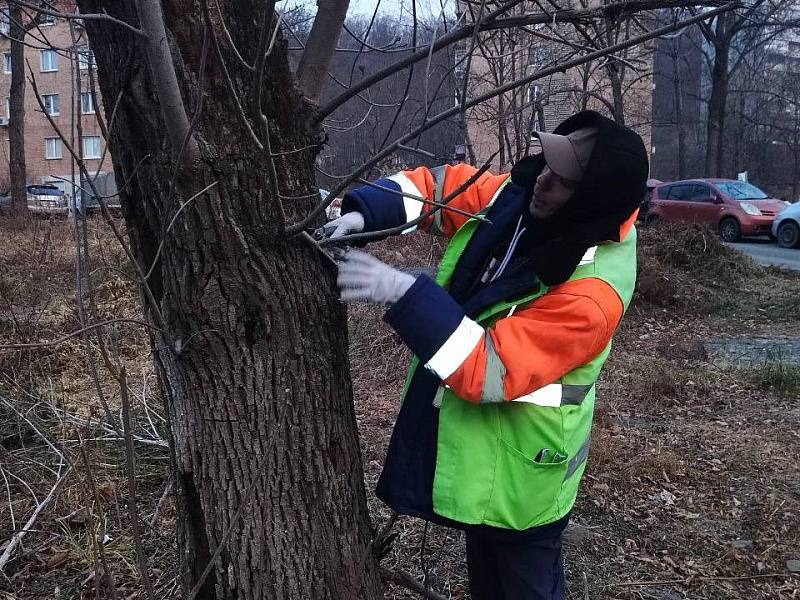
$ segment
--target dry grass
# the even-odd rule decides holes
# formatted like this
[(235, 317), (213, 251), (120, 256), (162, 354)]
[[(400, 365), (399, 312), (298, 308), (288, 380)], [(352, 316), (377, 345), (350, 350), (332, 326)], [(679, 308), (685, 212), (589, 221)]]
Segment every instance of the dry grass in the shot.
[[(713, 335), (799, 336), (800, 326), (789, 318), (797, 303), (797, 275), (762, 269), (723, 246), (706, 229), (663, 229), (641, 233), (640, 288), (615, 342), (615, 349), (599, 384), (591, 459), (566, 549), (570, 599), (722, 599), (797, 598), (800, 580), (786, 573), (785, 561), (800, 558), (800, 479), (795, 462), (800, 452), (800, 410), (795, 395), (775, 388), (775, 380), (794, 381), (785, 364), (775, 361), (756, 371), (732, 370), (712, 363), (702, 342)], [(125, 506), (124, 452), (120, 443), (94, 440), (107, 432), (66, 419), (63, 409), (97, 423), (104, 418), (97, 390), (88, 375), (84, 344), (79, 339), (56, 347), (19, 353), (0, 352), (0, 396), (12, 399), (25, 420), (0, 403), (0, 463), (9, 485), (0, 476), (0, 547), (11, 536), (10, 509), (18, 525), (33, 508), (32, 490), (41, 499), (52, 485), (59, 460), (43, 438), (57, 440), (76, 466), (56, 498), (44, 511), (0, 583), (0, 594), (16, 600), (90, 598), (104, 572), (99, 556), (103, 535), (111, 536), (102, 547), (120, 598), (143, 598)], [(49, 340), (77, 327), (72, 227), (67, 222), (39, 220), (21, 224), (0, 223), (5, 243), (0, 246), (0, 337), (5, 341)], [(395, 418), (409, 354), (375, 307), (355, 306), (350, 309), (351, 364), (370, 506), (376, 526), (389, 517), (385, 507), (372, 496)], [(382, 564), (407, 571), (446, 597), (468, 599), (462, 534), (403, 517), (395, 525), (396, 538)], [(164, 432), (146, 336), (127, 326), (113, 331), (114, 351), (128, 367), (138, 435), (146, 436)], [(93, 277), (101, 318), (138, 314), (137, 295), (120, 253), (99, 222), (92, 224)], [(153, 526), (144, 527), (149, 571), (160, 598), (175, 598), (174, 510), (169, 500), (162, 502)], [(164, 451), (141, 444), (137, 446), (137, 474), (143, 520), (149, 524), (159, 506), (167, 477)], [(384, 260), (408, 267), (435, 265), (443, 249), (424, 235), (390, 239), (370, 247)], [(114, 384), (103, 374), (99, 388), (118, 407)], [(416, 598), (412, 593), (393, 585), (387, 589), (387, 598)], [(92, 490), (80, 450), (82, 438), (95, 484)]]
[(717, 233), (710, 228), (697, 225), (666, 225), (644, 230), (640, 235), (638, 279), (635, 300), (641, 306), (664, 308), (694, 314), (722, 314), (739, 318), (745, 318), (759, 312), (781, 319), (796, 319), (800, 306), (800, 296), (793, 292), (800, 284), (800, 275), (775, 268), (767, 269), (760, 267), (737, 251), (722, 244)]

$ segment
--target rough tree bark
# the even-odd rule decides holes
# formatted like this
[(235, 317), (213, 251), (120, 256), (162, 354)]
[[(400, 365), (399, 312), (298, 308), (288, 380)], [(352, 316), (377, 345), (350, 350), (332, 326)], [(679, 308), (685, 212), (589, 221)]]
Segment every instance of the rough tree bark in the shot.
[(26, 186), (27, 182), (25, 152), (25, 72), (24, 39), (26, 31), (22, 21), (22, 12), (19, 4), (11, 3), (8, 8), (10, 19), (9, 35), (11, 39), (11, 81), (9, 93), (9, 153), (10, 193), (12, 201), (12, 213), (23, 214), (28, 211)]
[[(194, 146), (176, 177), (172, 152), (142, 37), (93, 20), (85, 22), (98, 64), (98, 80), (105, 99), (121, 96), (115, 121), (109, 122), (111, 152), (118, 180), (132, 181), (120, 194), (133, 252), (145, 273), (153, 262), (160, 242), (164, 246), (148, 283), (158, 306), (145, 305), (145, 313), (163, 330), (151, 338), (157, 373), (169, 416), (178, 503), (178, 545), (184, 597), (195, 585), (229, 527), (233, 530), (198, 598), (262, 600), (267, 598), (376, 599), (382, 590), (370, 546), (371, 536), (349, 375), (345, 308), (337, 301), (332, 270), (320, 252), (296, 238), (282, 239), (282, 217), (274, 185), (289, 197), (307, 195), (314, 190), (313, 151), (296, 152), (277, 158), (278, 181), (271, 180), (268, 158), (255, 144), (225, 83), (226, 78), (205, 27), (200, 4), (190, 0), (163, 1), (167, 38), (184, 104), (194, 126)], [(273, 153), (313, 146), (319, 140), (308, 124), (312, 119), (287, 65), (285, 41), (279, 36), (266, 61), (261, 108), (269, 120)], [(223, 20), (248, 64), (257, 64), (256, 47), (265, 3), (254, 0), (221, 0)], [(238, 61), (217, 30), (224, 61), (242, 98), (253, 98), (255, 75)], [(133, 1), (79, 0), (81, 12), (106, 12), (133, 25), (139, 23)], [(294, 221), (311, 209), (312, 197), (286, 204), (286, 219)], [(192, 195), (216, 181), (216, 186), (190, 203), (168, 231), (168, 222)], [(251, 488), (253, 494), (237, 522), (232, 519)]]

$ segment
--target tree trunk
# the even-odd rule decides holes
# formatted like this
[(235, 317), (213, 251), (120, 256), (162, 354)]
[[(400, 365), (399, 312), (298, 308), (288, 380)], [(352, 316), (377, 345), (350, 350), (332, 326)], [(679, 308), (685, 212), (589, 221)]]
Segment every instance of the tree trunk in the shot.
[(25, 62), (23, 39), (24, 41), (25, 31), (22, 21), (22, 12), (20, 6), (12, 2), (9, 7), (10, 25), (12, 73), (9, 94), (9, 160), (11, 207), (12, 213), (21, 214), (28, 212), (26, 187), (27, 181), (25, 151)]
[(499, 169), (501, 172), (505, 170), (507, 150), (506, 149), (506, 118), (505, 95), (503, 94), (498, 96), (498, 114), (497, 129)]
[(680, 68), (681, 45), (679, 36), (673, 42), (673, 46), (671, 50), (671, 57), (673, 61), (673, 80), (674, 110), (675, 121), (677, 132), (677, 138), (678, 180), (684, 180), (687, 176), (686, 164), (687, 160), (686, 151), (686, 130), (683, 113), (683, 107), (682, 82)]
[[(170, 421), (171, 443), (177, 487), (179, 572), (185, 597), (194, 586), (229, 528), (232, 532), (197, 598), (227, 600), (380, 598), (381, 587), (370, 545), (371, 536), (349, 374), (345, 309), (337, 300), (333, 271), (322, 254), (299, 238), (282, 239), (282, 218), (272, 185), (288, 196), (301, 196), (314, 191), (313, 151), (294, 152), (277, 158), (278, 181), (271, 181), (269, 162), (245, 129), (205, 26), (199, 6), (190, 0), (163, 2), (167, 36), (186, 112), (194, 124), (195, 148), (174, 178), (172, 155), (142, 39), (110, 24), (85, 21), (98, 64), (98, 77), (107, 112), (122, 92), (116, 119), (110, 124), (110, 148), (118, 180), (133, 181), (119, 193), (133, 251), (142, 270), (148, 271), (161, 241), (164, 249), (149, 281), (156, 306), (144, 304), (147, 317), (162, 329), (151, 338), (157, 373)], [(265, 65), (262, 110), (270, 122), (273, 153), (316, 145), (317, 133), (309, 130), (310, 116), (287, 65), (285, 40), (279, 35)], [(249, 0), (221, 2), (225, 22), (246, 61), (254, 65), (262, 10), (269, 4)], [(255, 76), (241, 65), (222, 40), (220, 49), (247, 111), (251, 112)], [(79, 0), (81, 12), (104, 12), (135, 25), (138, 20), (132, 1)], [(292, 222), (312, 208), (311, 197), (284, 207)], [(197, 192), (216, 181), (216, 186), (190, 203), (167, 230), (175, 212)]]
[(621, 125), (625, 125), (624, 95), (622, 91), (623, 77), (618, 65), (612, 61), (606, 68), (612, 91), (613, 108), (612, 113), (613, 120)]
[(722, 156), (726, 105), (729, 86), (730, 37), (727, 33), (734, 13), (724, 13), (718, 17), (716, 28), (716, 37), (714, 41), (715, 54), (711, 76), (711, 92), (709, 103), (707, 126), (706, 145), (705, 176), (710, 177), (720, 177), (722, 173)]

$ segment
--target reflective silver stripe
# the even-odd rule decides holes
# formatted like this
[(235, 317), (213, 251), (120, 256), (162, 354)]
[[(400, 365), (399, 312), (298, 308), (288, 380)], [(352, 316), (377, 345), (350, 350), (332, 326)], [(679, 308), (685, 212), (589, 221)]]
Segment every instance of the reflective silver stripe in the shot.
[[(402, 198), (406, 215), (406, 223), (420, 216), (424, 205), (422, 202), (406, 195), (409, 195), (424, 198), (425, 196), (409, 178), (404, 173), (400, 172), (386, 178), (399, 184), (403, 194)], [(416, 230), (416, 226), (403, 231), (403, 233), (409, 233)]]
[(561, 403), (562, 391), (562, 384), (549, 384), (530, 393), (512, 400), (515, 402), (522, 402), (536, 404), (541, 406), (554, 407), (559, 407)]
[(485, 337), (486, 341), (486, 367), (480, 403), (501, 403), (505, 401), (504, 379), (506, 372), (506, 368), (497, 352), (491, 335), (487, 332)]
[(595, 255), (597, 250), (597, 246), (595, 246), (587, 249), (584, 255), (579, 262), (579, 266), (587, 265), (593, 263), (595, 259)]
[(592, 385), (564, 385), (562, 391), (562, 396), (561, 405), (580, 405), (591, 390)]
[(474, 321), (465, 316), (457, 328), (429, 361), (425, 364), (425, 368), (436, 374), (440, 379), (445, 380), (457, 370), (481, 340), (484, 334), (484, 329)]
[[(440, 203), (443, 197), (443, 192), (445, 181), (446, 169), (446, 165), (441, 166), (430, 169), (432, 175), (435, 183), (435, 188), (433, 200)], [(443, 235), (444, 233), (442, 213), (444, 211), (440, 210), (434, 213), (433, 223), (429, 230), (431, 234), (438, 235)]]
[(570, 478), (587, 459), (589, 453), (591, 438), (591, 436), (589, 436), (573, 458), (569, 461), (564, 479), (565, 481)]
[(446, 388), (441, 384), (437, 389), (433, 402), (433, 406), (437, 408), (441, 408), (444, 393)]
[(592, 385), (573, 385), (549, 384), (530, 393), (512, 400), (515, 402), (523, 402), (535, 404), (548, 407), (558, 407), (564, 405), (580, 405), (591, 389)]

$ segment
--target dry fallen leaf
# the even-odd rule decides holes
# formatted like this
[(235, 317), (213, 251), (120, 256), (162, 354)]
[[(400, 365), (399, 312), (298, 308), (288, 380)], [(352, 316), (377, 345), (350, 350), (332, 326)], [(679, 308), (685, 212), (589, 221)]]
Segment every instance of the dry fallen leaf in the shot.
[(70, 553), (66, 550), (60, 550), (49, 556), (45, 562), (44, 566), (46, 570), (51, 570), (56, 568), (62, 565), (67, 562)]

